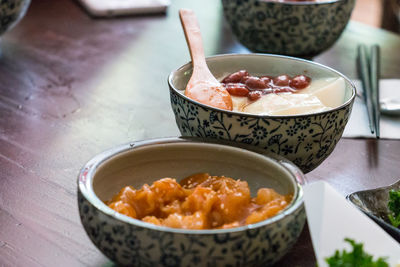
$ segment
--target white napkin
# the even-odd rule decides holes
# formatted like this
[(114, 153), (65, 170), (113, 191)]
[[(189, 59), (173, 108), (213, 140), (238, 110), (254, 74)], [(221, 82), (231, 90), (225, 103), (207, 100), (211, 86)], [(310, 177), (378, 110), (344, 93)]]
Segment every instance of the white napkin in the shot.
[(134, 15), (139, 14), (162, 13), (166, 13), (167, 8), (170, 4), (170, 0), (79, 0), (89, 13), (94, 16), (109, 17), (121, 15)]
[[(351, 116), (343, 134), (343, 137), (352, 138), (375, 138), (375, 134), (371, 134), (369, 126), (367, 111), (364, 100), (359, 97), (356, 97)], [(389, 116), (381, 114), (380, 125), (380, 137), (387, 139), (400, 139), (400, 116)], [(380, 99), (391, 98), (395, 98), (400, 100), (400, 79), (380, 79)], [(362, 88), (360, 80), (354, 80), (358, 93), (362, 95)]]
[(399, 266), (400, 262), (400, 245), (388, 234), (379, 226), (366, 215), (346, 200), (341, 194), (335, 191), (328, 183), (321, 181), (304, 185), (304, 200), (308, 223), (310, 229), (311, 237), (317, 260), (319, 266), (322, 267), (328, 266), (324, 259), (333, 255), (336, 250), (342, 251), (344, 248), (347, 252), (352, 251), (350, 244), (344, 241), (344, 238), (349, 238), (355, 240), (355, 242), (364, 244), (364, 251), (374, 256), (374, 260), (380, 257), (388, 257), (387, 260), (390, 266)]

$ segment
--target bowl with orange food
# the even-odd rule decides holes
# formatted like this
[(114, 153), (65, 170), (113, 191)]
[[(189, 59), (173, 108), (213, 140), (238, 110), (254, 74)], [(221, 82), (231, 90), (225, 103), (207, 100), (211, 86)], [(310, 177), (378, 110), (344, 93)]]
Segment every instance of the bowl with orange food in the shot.
[(329, 67), (310, 61), (292, 57), (263, 54), (227, 54), (207, 57), (207, 64), (211, 72), (229, 93), (232, 101), (232, 109), (230, 110), (204, 104), (192, 99), (185, 94), (185, 89), (192, 72), (192, 66), (190, 62), (173, 71), (169, 76), (170, 101), (177, 125), (182, 136), (189, 136), (232, 141), (236, 144), (249, 144), (286, 158), (294, 163), (305, 173), (309, 172), (319, 166), (331, 153), (340, 139), (350, 116), (356, 93), (355, 85), (344, 75)]
[(306, 217), (303, 205), (303, 192), (304, 176), (298, 168), (284, 158), (268, 155), (265, 151), (245, 145), (235, 146), (226, 141), (219, 142), (198, 138), (182, 137), (140, 141), (121, 146), (102, 153), (91, 160), (82, 168), (78, 178), (78, 200), (80, 217), (85, 230), (92, 241), (108, 258), (121, 265), (143, 266), (268, 266), (278, 261), (291, 249), (301, 233)]

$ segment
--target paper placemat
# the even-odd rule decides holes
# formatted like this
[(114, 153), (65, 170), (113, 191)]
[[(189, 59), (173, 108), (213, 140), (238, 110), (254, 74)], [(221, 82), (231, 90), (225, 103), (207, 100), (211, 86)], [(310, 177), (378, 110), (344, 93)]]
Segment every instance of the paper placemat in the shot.
[(166, 13), (167, 8), (170, 4), (170, 0), (79, 0), (91, 15), (95, 16), (106, 17), (110, 17), (122, 15), (152, 14), (153, 13)]
[[(343, 136), (345, 138), (375, 138), (375, 134), (370, 133), (367, 110), (364, 100), (357, 96), (353, 106), (353, 109), (348, 123), (344, 131)], [(390, 116), (381, 114), (380, 125), (380, 138), (387, 139), (400, 139), (400, 116)], [(400, 100), (400, 79), (380, 79), (380, 99), (391, 98), (395, 98)], [(360, 80), (354, 80), (358, 92), (362, 94), (362, 88)]]

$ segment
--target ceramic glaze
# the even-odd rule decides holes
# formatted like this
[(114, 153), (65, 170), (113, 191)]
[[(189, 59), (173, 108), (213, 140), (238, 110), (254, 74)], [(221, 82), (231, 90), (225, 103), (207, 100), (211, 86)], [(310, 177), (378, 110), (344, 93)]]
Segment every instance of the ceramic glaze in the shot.
[(222, 0), (225, 18), (229, 23), (233, 32), (242, 44), (252, 51), (257, 52), (309, 57), (316, 55), (330, 47), (340, 36), (348, 22), (356, 0), (344, 0), (320, 2), (310, 2), (306, 3), (296, 2), (275, 2), (255, 0)]
[(400, 190), (400, 179), (398, 181), (388, 186), (372, 189), (367, 190), (359, 191), (349, 194), (346, 198), (354, 205), (362, 211), (369, 216), (382, 227), (394, 238), (400, 243), (400, 228), (395, 228), (390, 222), (388, 218), (390, 212), (388, 208), (389, 194), (389, 190)]

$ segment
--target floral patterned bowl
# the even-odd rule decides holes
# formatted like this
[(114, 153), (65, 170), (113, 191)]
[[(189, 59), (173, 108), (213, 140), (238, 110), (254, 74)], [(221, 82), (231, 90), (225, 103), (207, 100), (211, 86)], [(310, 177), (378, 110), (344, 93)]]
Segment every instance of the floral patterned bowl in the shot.
[(0, 35), (10, 29), (18, 23), (19, 21), (25, 14), (31, 1), (32, 0), (0, 0)]
[[(298, 168), (284, 159), (266, 156), (264, 151), (253, 148), (249, 150), (218, 143), (211, 140), (202, 140), (190, 138), (162, 138), (164, 139), (136, 142), (121, 146), (103, 153), (90, 160), (81, 171), (78, 178), (78, 197), (79, 211), (82, 223), (90, 239), (106, 256), (121, 265), (140, 266), (266, 266), (272, 264), (285, 255), (296, 241), (301, 232), (305, 222), (302, 187), (304, 176)], [(254, 194), (259, 187), (270, 187), (282, 194), (293, 193), (293, 200), (282, 212), (273, 217), (255, 224), (229, 229), (203, 230), (190, 230), (162, 227), (140, 221), (115, 212), (102, 202), (108, 200), (124, 186), (131, 185), (138, 187), (164, 177), (174, 177), (180, 179), (197, 172), (208, 172), (215, 175), (223, 175), (246, 180)]]
[(211, 71), (219, 80), (229, 74), (242, 69), (246, 69), (253, 75), (276, 75), (283, 74), (296, 75), (305, 73), (313, 79), (329, 77), (343, 77), (346, 84), (344, 104), (328, 111), (306, 115), (280, 116), (255, 115), (246, 113), (234, 112), (211, 107), (192, 100), (185, 96), (183, 92), (190, 77), (192, 68), (190, 62), (170, 74), (168, 81), (169, 82), (171, 106), (178, 126), (182, 136), (193, 136), (229, 140), (239, 143), (244, 143), (256, 146), (271, 152), (285, 157), (294, 163), (305, 173), (314, 169), (328, 157), (341, 137), (350, 115), (355, 96), (355, 88), (351, 81), (343, 75), (332, 69), (314, 62), (282, 56), (259, 54), (234, 54), (232, 55), (224, 55), (207, 58), (207, 63)]
[(263, 52), (287, 55), (309, 57), (314, 56), (329, 48), (338, 39), (348, 22), (356, 0), (330, 0), (319, 2), (282, 2), (262, 0), (222, 0), (225, 17), (229, 23), (233, 32), (242, 44), (254, 52)]

